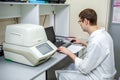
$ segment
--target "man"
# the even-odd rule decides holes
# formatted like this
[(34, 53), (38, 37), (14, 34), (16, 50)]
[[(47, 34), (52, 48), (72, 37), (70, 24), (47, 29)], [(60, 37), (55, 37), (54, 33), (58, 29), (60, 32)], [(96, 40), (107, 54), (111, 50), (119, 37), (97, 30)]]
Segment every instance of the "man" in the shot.
[(60, 52), (67, 55), (74, 60), (75, 65), (74, 63), (75, 69), (73, 70), (60, 70), (56, 71), (57, 76), (58, 80), (113, 80), (114, 76), (116, 73), (116, 71), (114, 61), (114, 54), (113, 45), (113, 41), (111, 37), (104, 29), (97, 26), (97, 16), (96, 12), (92, 9), (88, 9), (90, 8), (83, 10), (79, 15), (80, 20), (77, 22), (79, 22), (82, 29), (90, 35), (88, 42), (88, 43), (85, 42), (77, 39), (73, 39), (74, 43), (78, 44), (82, 44), (86, 46), (87, 51), (84, 58), (80, 58), (73, 54), (71, 51), (64, 47), (59, 47), (58, 50)]

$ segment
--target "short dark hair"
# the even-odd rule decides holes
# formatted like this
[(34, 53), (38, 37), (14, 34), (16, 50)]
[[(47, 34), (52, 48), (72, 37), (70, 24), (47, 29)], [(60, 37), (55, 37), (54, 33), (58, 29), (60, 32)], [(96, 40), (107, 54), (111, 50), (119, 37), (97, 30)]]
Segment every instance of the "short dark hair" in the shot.
[(95, 11), (93, 9), (87, 8), (88, 9), (84, 9), (84, 10), (80, 12), (79, 17), (80, 17), (83, 22), (85, 18), (90, 21), (90, 25), (96, 25), (97, 23), (97, 15)]

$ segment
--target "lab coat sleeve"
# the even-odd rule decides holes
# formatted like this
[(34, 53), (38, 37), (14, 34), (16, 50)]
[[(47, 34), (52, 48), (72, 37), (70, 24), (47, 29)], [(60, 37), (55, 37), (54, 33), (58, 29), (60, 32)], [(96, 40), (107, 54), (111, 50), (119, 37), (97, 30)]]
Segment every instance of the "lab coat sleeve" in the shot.
[(99, 65), (101, 64), (101, 62), (105, 59), (108, 54), (105, 53), (110, 53), (108, 52), (110, 51), (106, 52), (106, 49), (105, 49), (98, 44), (92, 43), (88, 46), (90, 47), (87, 49), (87, 54), (85, 58), (83, 59), (77, 57), (75, 60), (75, 64), (76, 68), (80, 70), (80, 72), (84, 73), (85, 74), (86, 74), (93, 70)]

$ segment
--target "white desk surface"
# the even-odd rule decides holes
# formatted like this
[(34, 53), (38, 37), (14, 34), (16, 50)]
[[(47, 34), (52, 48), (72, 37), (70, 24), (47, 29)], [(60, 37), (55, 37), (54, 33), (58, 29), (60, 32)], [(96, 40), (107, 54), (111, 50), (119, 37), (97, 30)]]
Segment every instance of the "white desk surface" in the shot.
[(54, 65), (59, 62), (66, 57), (66, 55), (58, 53), (57, 51), (49, 60), (37, 66), (33, 67), (18, 63), (5, 60), (3, 55), (1, 58), (0, 56), (0, 80), (31, 80), (35, 78), (43, 72), (47, 70)]
[(4, 59), (4, 57), (0, 57), (0, 80), (30, 80), (34, 78), (39, 75), (41, 75), (39, 74), (45, 71), (50, 68), (50, 67), (54, 65), (58, 62), (66, 57), (66, 55), (62, 54), (60, 54), (56, 52), (49, 60), (39, 65), (34, 67), (25, 65), (23, 64), (18, 63), (14, 62), (11, 62)]

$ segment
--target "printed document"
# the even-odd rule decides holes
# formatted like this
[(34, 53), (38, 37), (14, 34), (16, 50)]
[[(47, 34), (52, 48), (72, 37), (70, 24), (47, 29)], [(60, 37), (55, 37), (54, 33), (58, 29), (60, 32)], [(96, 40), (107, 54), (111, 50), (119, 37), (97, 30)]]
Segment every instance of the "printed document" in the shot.
[(66, 48), (68, 49), (74, 53), (76, 53), (80, 51), (81, 49), (82, 51), (83, 46), (79, 44), (73, 44), (68, 47)]

